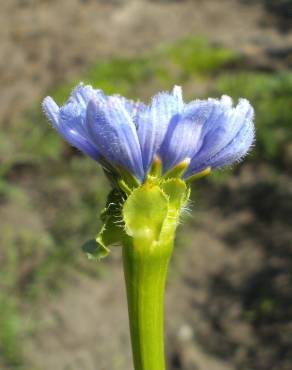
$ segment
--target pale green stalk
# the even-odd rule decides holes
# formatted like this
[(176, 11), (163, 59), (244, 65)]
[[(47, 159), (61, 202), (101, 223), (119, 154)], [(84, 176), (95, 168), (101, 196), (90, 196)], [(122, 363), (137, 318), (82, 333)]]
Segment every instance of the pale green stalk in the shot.
[(134, 365), (135, 370), (165, 370), (164, 337), (164, 298), (165, 284), (169, 260), (172, 252), (172, 245), (157, 245), (152, 248), (141, 245), (136, 248), (130, 243), (126, 243), (123, 247), (123, 256), (124, 270), (127, 292), (129, 318)]

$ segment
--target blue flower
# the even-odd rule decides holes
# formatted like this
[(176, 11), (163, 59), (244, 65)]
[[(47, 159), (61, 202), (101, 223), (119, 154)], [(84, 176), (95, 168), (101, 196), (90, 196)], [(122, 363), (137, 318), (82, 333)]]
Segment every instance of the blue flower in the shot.
[(169, 93), (160, 93), (154, 96), (149, 105), (132, 101), (118, 95), (106, 96), (103, 91), (79, 84), (75, 89), (67, 102), (60, 109), (51, 97), (44, 98), (43, 107), (45, 113), (55, 129), (72, 145), (102, 164), (107, 163), (114, 168), (124, 168), (136, 177), (139, 181), (143, 182), (155, 158), (160, 157), (164, 173), (188, 158), (189, 165), (184, 175), (187, 178), (208, 168), (216, 169), (237, 162), (245, 156), (253, 143), (255, 130), (253, 122), (254, 112), (249, 102), (245, 99), (240, 99), (237, 105), (233, 107), (232, 100), (227, 96), (223, 96), (219, 99), (195, 100), (189, 103), (183, 103), (181, 88), (177, 86)]

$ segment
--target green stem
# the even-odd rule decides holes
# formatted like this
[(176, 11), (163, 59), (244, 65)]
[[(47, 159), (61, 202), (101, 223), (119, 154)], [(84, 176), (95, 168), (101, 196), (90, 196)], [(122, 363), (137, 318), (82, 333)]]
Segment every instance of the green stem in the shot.
[(169, 260), (172, 252), (172, 242), (167, 245), (148, 245), (144, 243), (133, 243), (133, 241), (129, 241), (123, 245), (123, 260), (128, 303), (129, 318), (133, 357), (135, 370), (165, 370), (164, 337), (164, 298), (165, 284)]

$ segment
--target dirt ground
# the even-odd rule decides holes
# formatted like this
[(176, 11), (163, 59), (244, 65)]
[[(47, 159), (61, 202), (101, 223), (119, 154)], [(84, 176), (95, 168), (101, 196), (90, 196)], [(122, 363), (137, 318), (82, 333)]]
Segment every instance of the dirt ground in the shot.
[[(195, 224), (186, 222), (181, 228), (192, 227), (193, 238), (186, 240), (180, 234), (168, 285), (166, 305), (166, 319), (168, 359), (171, 369), (196, 370), (278, 370), (279, 359), (286, 357), (291, 344), (291, 324), (287, 326), (284, 306), (279, 308), (276, 319), (269, 317), (269, 300), (265, 308), (266, 319), (256, 320), (258, 291), (265, 293), (267, 286), (281, 294), (283, 305), (291, 304), (291, 287), (288, 283), (291, 263), (287, 257), (292, 255), (289, 241), (292, 233), (268, 216), (271, 208), (288, 215), (289, 203), (291, 208), (292, 195), (287, 185), (283, 185), (282, 192), (275, 191), (269, 175), (264, 169), (257, 194), (251, 194), (249, 190), (253, 184), (252, 168), (248, 168), (227, 186), (222, 187), (221, 193), (206, 200), (194, 201)], [(140, 0), (82, 0), (9, 0), (0, 4), (0, 83), (5, 94), (0, 95), (0, 125), (9, 123), (53, 86), (83, 71), (99, 57), (112, 55), (141, 54), (161, 43), (178, 39), (191, 33), (204, 34), (213, 42), (237, 49), (247, 58), (249, 64), (265, 70), (282, 69), (287, 63), (284, 51), (292, 46), (292, 32), (282, 32), (276, 27), (272, 16), (267, 14), (258, 2), (242, 2), (234, 0), (152, 1)], [(121, 370), (129, 370), (131, 360), (125, 297), (119, 250), (107, 262), (109, 272), (97, 280), (83, 275), (70, 277), (62, 294), (49, 298), (38, 318), (40, 325), (32, 337), (24, 343), (26, 358), (32, 368), (44, 370), (97, 370)], [(228, 197), (236, 213), (219, 201), (222, 194)], [(254, 207), (246, 206), (251, 196), (259, 198)], [(289, 370), (292, 363), (281, 362), (281, 370)]]

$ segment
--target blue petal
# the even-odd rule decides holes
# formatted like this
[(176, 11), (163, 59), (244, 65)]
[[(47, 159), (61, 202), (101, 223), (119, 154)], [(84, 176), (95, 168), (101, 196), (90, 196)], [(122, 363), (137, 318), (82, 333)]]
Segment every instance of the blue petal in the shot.
[(52, 124), (55, 129), (57, 129), (59, 124), (59, 107), (56, 103), (52, 98), (48, 96), (43, 100), (42, 107), (45, 114), (49, 120)]
[(95, 144), (102, 155), (110, 162), (114, 165), (119, 164), (128, 170), (140, 180), (142, 181), (144, 177), (144, 174), (140, 147), (135, 126), (129, 114), (122, 104), (119, 98), (115, 97), (109, 97), (105, 103), (95, 99), (91, 100), (87, 109), (87, 128)]
[(79, 83), (75, 89), (73, 91), (71, 95), (70, 101), (72, 101), (80, 105), (86, 110), (87, 105), (91, 99), (95, 97), (100, 99), (105, 101), (106, 97), (101, 89), (93, 89), (92, 86), (88, 85), (84, 85), (83, 83)]
[(111, 97), (118, 98), (123, 106), (129, 114), (133, 121), (135, 122), (136, 120), (137, 115), (138, 111), (144, 107), (146, 105), (138, 101), (134, 101), (130, 99), (128, 99), (120, 95), (116, 94), (113, 95), (111, 95)]
[(185, 106), (184, 112), (180, 115), (174, 116), (170, 123), (163, 143), (159, 153), (163, 163), (163, 169), (165, 172), (186, 158), (191, 158), (198, 150), (201, 141), (202, 131), (206, 122), (214, 109), (214, 103), (207, 101), (203, 101), (197, 100)]
[[(232, 101), (229, 97), (223, 96), (220, 101), (213, 100), (216, 104), (212, 114), (206, 123), (206, 124), (202, 133), (202, 142), (200, 150), (194, 155), (188, 170), (185, 175), (185, 177), (189, 176), (194, 173), (199, 172), (209, 166), (213, 168), (218, 167), (219, 152), (223, 155), (231, 143), (241, 134), (243, 129), (247, 128), (246, 151), (240, 146), (236, 152), (236, 148), (233, 149), (233, 154), (235, 161), (242, 157), (246, 153), (254, 138), (254, 132), (253, 117), (254, 113), (252, 108), (248, 101), (244, 99), (241, 99), (236, 107), (232, 109)], [(228, 164), (232, 162), (228, 161), (225, 163)], [(221, 166), (224, 165), (223, 161)]]
[(95, 146), (84, 137), (82, 136), (76, 131), (75, 130), (62, 127), (62, 129), (58, 130), (59, 132), (66, 140), (70, 144), (95, 160), (98, 161), (100, 156), (98, 151)]
[(73, 104), (68, 104), (63, 108), (60, 109), (53, 99), (50, 97), (46, 97), (43, 102), (43, 108), (45, 113), (55, 129), (64, 137), (64, 139), (72, 145), (91, 157), (95, 160), (98, 160), (99, 154), (96, 148), (85, 135), (81, 135), (84, 131), (80, 122), (80, 110), (75, 108), (77, 107)]
[(104, 102), (107, 98), (104, 94), (102, 90), (94, 90), (91, 86), (80, 83), (73, 91), (70, 97), (67, 102), (60, 110), (60, 114), (62, 121), (84, 136), (88, 136), (88, 132), (86, 130), (86, 125), (85, 123), (87, 106), (90, 100), (94, 98), (102, 102)]
[(144, 168), (145, 172), (148, 170), (163, 141), (168, 128), (169, 123), (171, 119), (182, 111), (184, 104), (183, 102), (181, 88), (176, 85), (171, 93), (161, 93), (154, 96), (150, 105), (148, 106), (143, 106), (138, 110), (136, 122), (138, 135), (141, 148)]
[(246, 119), (239, 132), (228, 145), (212, 158), (210, 160), (210, 166), (215, 169), (240, 161), (248, 152), (254, 141), (255, 137), (255, 130), (253, 122), (250, 118), (246, 118)]

